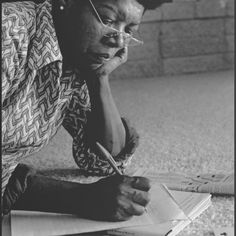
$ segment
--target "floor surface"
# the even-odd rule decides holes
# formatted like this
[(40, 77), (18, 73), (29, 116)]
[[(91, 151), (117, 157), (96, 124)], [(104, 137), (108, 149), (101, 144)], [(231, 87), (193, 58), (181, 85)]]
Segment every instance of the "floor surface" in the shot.
[[(155, 78), (149, 78), (126, 80), (116, 80), (111, 82), (113, 94), (121, 114), (127, 116), (137, 129), (141, 137), (140, 144), (136, 152), (130, 169), (135, 169), (139, 167), (145, 167), (156, 170), (190, 174), (217, 173), (229, 173), (234, 172), (234, 71), (224, 71), (222, 72), (179, 76)], [(62, 127), (48, 146), (42, 151), (26, 161), (32, 164), (41, 170), (46, 174), (68, 179), (74, 179), (77, 175), (77, 170), (73, 159), (71, 150), (72, 140), (68, 133)], [(178, 235), (182, 236), (187, 235), (205, 236), (212, 235), (212, 228), (230, 226), (234, 226), (234, 201), (233, 197), (212, 197), (213, 205), (183, 231)]]

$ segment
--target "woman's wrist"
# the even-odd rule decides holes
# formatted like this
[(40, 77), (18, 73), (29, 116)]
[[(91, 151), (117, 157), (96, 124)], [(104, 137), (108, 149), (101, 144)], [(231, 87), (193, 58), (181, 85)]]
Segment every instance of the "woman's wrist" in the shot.
[[(91, 100), (93, 101), (91, 102), (97, 102), (97, 98), (99, 97), (101, 98), (105, 97), (106, 98), (111, 95), (111, 93), (109, 81), (109, 77), (107, 76), (99, 76), (101, 77), (88, 81), (87, 80), (87, 84)], [(96, 99), (95, 100), (95, 101), (92, 100)]]
[(103, 86), (108, 86), (109, 84), (109, 75), (91, 75), (90, 77), (89, 75), (86, 81), (89, 87), (89, 89), (96, 88), (98, 89)]

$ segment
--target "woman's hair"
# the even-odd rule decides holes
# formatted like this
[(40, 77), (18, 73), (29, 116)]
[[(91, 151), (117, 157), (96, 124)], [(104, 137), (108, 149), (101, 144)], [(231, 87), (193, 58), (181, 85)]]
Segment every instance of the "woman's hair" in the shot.
[(33, 2), (37, 4), (44, 2), (46, 0), (3, 0), (0, 2), (4, 3), (13, 2), (22, 2), (29, 1)]
[(154, 9), (160, 6), (164, 3), (168, 2), (172, 2), (172, 0), (137, 0), (138, 2), (144, 6), (145, 10), (149, 10)]
[[(172, 0), (137, 0), (138, 2), (144, 6), (145, 10), (149, 10), (154, 9), (160, 6), (164, 3), (168, 2), (172, 2)], [(41, 3), (45, 1), (46, 0), (4, 0), (1, 2), (11, 2), (28, 1), (32, 1), (36, 3)]]

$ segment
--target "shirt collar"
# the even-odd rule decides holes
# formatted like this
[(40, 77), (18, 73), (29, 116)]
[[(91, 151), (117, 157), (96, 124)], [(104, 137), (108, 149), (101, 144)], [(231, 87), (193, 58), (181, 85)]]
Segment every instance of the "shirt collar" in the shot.
[(37, 70), (53, 62), (59, 61), (62, 65), (62, 55), (60, 50), (58, 41), (55, 29), (51, 12), (52, 12), (52, 7), (51, 0), (47, 0), (40, 4), (36, 5), (36, 30), (35, 34), (33, 38), (30, 52), (29, 57), (29, 66), (33, 69)]

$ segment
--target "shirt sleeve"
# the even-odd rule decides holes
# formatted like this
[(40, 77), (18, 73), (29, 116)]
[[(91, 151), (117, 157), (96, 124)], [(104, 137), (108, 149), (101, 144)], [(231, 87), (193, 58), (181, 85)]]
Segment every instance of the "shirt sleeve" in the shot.
[(29, 24), (31, 17), (29, 13), (25, 10), (23, 5), (15, 3), (3, 3), (2, 6), (2, 78), (2, 103), (14, 93), (19, 86), (22, 81), (20, 81), (21, 76), (20, 73), (24, 73), (23, 69), (26, 62), (28, 49), (29, 40), (29, 36), (28, 29), (32, 23)]
[[(80, 86), (78, 82), (76, 86), (77, 87), (73, 93), (72, 98), (63, 123), (64, 128), (70, 133), (73, 138), (73, 156), (76, 163), (81, 171), (86, 175), (97, 175), (101, 176), (115, 174), (113, 169), (106, 160), (99, 155), (94, 143), (91, 143), (87, 137), (86, 131), (87, 129), (87, 118), (91, 110), (88, 88), (85, 82), (81, 85)], [(121, 117), (126, 133), (126, 141), (125, 146), (121, 152), (116, 156), (114, 158), (116, 162), (119, 169), (123, 172), (130, 162), (137, 146), (139, 141), (139, 136), (135, 129), (131, 125), (127, 118)]]
[(2, 215), (7, 215), (14, 206), (17, 201), (23, 194), (26, 190), (30, 183), (30, 180), (31, 176), (35, 175), (36, 171), (30, 166), (23, 164), (18, 164), (14, 171), (13, 172), (7, 184), (2, 198), (1, 205), (2, 211)]

